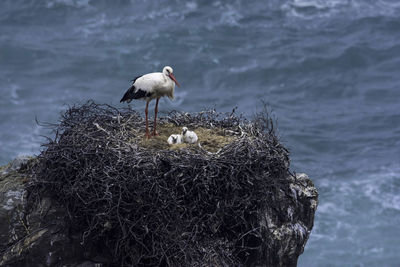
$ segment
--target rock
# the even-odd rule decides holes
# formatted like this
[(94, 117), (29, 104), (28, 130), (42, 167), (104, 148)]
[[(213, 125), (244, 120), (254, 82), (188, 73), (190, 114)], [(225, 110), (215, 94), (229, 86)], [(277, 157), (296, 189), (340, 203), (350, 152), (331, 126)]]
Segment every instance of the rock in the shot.
[[(102, 266), (94, 262), (90, 262), (84, 259), (85, 250), (80, 244), (80, 235), (71, 235), (65, 217), (65, 209), (47, 197), (42, 198), (32, 209), (28, 209), (28, 205), (33, 203), (28, 203), (27, 199), (26, 180), (25, 174), (18, 172), (18, 167), (27, 162), (28, 158), (21, 158), (13, 161), (5, 167), (0, 168), (0, 266)], [(27, 209), (30, 212), (26, 214)]]
[(8, 164), (7, 165), (0, 168), (0, 174), (1, 176), (6, 175), (12, 171), (18, 170), (22, 165), (27, 163), (29, 159), (33, 158), (29, 156), (20, 156), (16, 158)]
[(272, 246), (267, 251), (266, 255), (261, 256), (257, 264), (265, 266), (296, 266), (298, 257), (303, 253), (304, 248), (312, 230), (314, 221), (314, 215), (317, 208), (318, 200), (318, 193), (314, 185), (307, 175), (303, 173), (290, 178), (291, 182), (292, 196), (280, 195), (282, 205), (280, 211), (267, 210), (264, 214), (264, 226), (267, 230), (264, 238), (270, 238)]
[[(64, 208), (47, 197), (36, 201), (27, 198), (25, 174), (18, 172), (18, 167), (27, 161), (19, 159), (12, 162), (5, 167), (0, 168), (0, 266), (80, 266), (95, 267), (108, 266), (113, 259), (105, 258), (100, 251), (87, 251), (81, 244), (82, 233), (74, 233), (68, 219)], [(302, 254), (313, 227), (314, 217), (318, 202), (318, 193), (312, 182), (306, 174), (298, 174), (294, 177), (289, 177), (290, 182), (291, 194), (281, 192), (274, 196), (282, 205), (278, 210), (267, 207), (261, 217), (260, 227), (263, 229), (265, 245), (261, 246), (262, 250), (254, 252), (250, 257), (251, 261), (246, 263), (247, 266), (296, 266), (298, 257)]]
[(0, 175), (0, 249), (3, 250), (6, 245), (18, 240), (20, 233), (24, 231), (21, 220), (24, 216), (24, 207), (26, 203), (26, 191), (23, 185), (23, 176), (15, 173), (10, 173), (9, 165), (1, 169), (1, 173), (5, 175)]

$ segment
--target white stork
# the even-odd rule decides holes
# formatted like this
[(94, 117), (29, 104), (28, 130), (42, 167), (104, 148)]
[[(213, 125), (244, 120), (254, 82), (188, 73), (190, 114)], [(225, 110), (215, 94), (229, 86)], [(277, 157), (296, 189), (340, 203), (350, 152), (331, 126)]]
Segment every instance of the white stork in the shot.
[(150, 138), (148, 127), (148, 107), (149, 103), (152, 99), (156, 99), (154, 125), (154, 127), (152, 135), (158, 135), (156, 131), (156, 124), (158, 108), (159, 99), (164, 96), (168, 96), (170, 99), (174, 99), (174, 93), (175, 83), (180, 86), (178, 82), (175, 78), (173, 74), (173, 69), (169, 66), (165, 66), (162, 72), (151, 73), (136, 77), (133, 81), (132, 85), (126, 92), (120, 101), (130, 103), (134, 99), (138, 99), (145, 100), (146, 102), (145, 114), (146, 118), (146, 137)]

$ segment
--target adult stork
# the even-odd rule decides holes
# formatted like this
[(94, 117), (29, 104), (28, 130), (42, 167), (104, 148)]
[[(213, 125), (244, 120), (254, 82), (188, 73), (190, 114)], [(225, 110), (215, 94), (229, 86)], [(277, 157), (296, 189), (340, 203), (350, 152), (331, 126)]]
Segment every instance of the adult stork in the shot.
[(157, 118), (158, 108), (159, 99), (164, 96), (168, 96), (170, 99), (174, 99), (174, 92), (175, 84), (180, 86), (173, 74), (173, 69), (169, 66), (165, 66), (162, 71), (162, 73), (158, 72), (146, 74), (145, 75), (136, 77), (133, 81), (132, 85), (126, 92), (120, 101), (130, 103), (134, 99), (138, 99), (145, 100), (146, 102), (145, 114), (146, 118), (146, 132), (145, 137), (150, 138), (148, 126), (148, 107), (149, 103), (152, 99), (156, 99), (154, 125), (154, 127), (152, 135), (158, 135), (156, 131), (156, 122)]

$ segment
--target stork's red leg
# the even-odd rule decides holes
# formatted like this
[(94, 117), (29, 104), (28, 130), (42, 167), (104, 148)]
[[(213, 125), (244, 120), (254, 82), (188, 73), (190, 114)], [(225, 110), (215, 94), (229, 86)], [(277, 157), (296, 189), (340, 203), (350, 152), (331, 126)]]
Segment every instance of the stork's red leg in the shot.
[(155, 108), (155, 112), (154, 125), (153, 134), (151, 135), (155, 136), (159, 134), (156, 131), (157, 119), (158, 107), (159, 99), (161, 98), (157, 98)]
[(149, 139), (150, 138), (148, 126), (148, 109), (149, 101), (147, 101), (146, 104), (145, 112), (146, 124), (146, 132), (145, 137)]

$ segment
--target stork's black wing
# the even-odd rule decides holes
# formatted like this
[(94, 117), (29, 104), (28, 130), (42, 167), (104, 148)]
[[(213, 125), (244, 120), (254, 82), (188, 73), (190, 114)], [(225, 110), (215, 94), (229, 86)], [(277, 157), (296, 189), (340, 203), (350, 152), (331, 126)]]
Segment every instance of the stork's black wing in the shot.
[(135, 83), (138, 78), (142, 77), (142, 75), (134, 78), (132, 81), (133, 82), (131, 87), (126, 91), (120, 102), (124, 102), (125, 101), (129, 103), (133, 99), (138, 99), (150, 96), (152, 95), (148, 93), (147, 92), (140, 89), (136, 90)]
[[(152, 93), (145, 91), (139, 88), (140, 89), (136, 89), (136, 88), (133, 81), (133, 83), (132, 86), (128, 89), (120, 101), (120, 102), (124, 102), (125, 101), (129, 103), (133, 99), (139, 99), (147, 97), (151, 97)], [(134, 79), (134, 81), (138, 78), (142, 76), (139, 76)]]

